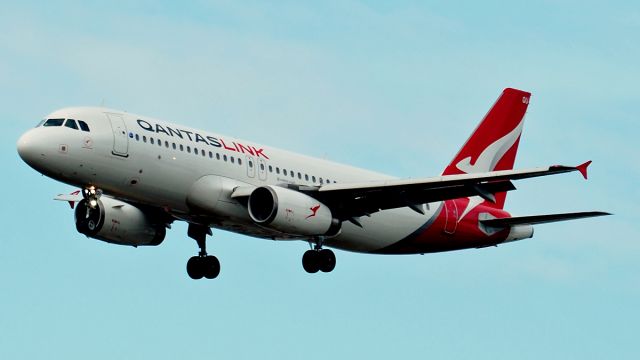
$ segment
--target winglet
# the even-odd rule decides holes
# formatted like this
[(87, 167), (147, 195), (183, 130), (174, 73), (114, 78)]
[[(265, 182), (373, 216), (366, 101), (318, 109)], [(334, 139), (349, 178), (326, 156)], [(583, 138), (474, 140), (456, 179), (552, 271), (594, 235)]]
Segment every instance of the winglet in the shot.
[(590, 160), (580, 165), (576, 166), (576, 169), (581, 173), (585, 180), (588, 178), (587, 170), (588, 166), (593, 162)]

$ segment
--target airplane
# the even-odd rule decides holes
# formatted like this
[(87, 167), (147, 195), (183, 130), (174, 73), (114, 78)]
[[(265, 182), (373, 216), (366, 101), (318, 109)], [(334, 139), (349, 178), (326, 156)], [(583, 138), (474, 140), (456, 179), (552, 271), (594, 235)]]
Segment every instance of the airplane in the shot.
[(81, 189), (70, 194), (56, 196), (56, 200), (67, 201), (75, 211), (75, 223), (78, 233), (110, 243), (137, 247), (160, 245), (173, 221), (187, 221), (188, 236), (196, 241), (200, 251), (187, 261), (187, 274), (194, 279), (215, 279), (220, 273), (220, 261), (206, 250), (206, 240), (214, 228), (269, 240), (301, 240), (309, 243), (310, 249), (302, 255), (302, 266), (307, 273), (330, 272), (336, 267), (336, 256), (330, 248), (370, 254), (421, 254), (492, 246), (533, 237), (533, 225), (611, 214), (597, 211), (564, 213), (514, 217), (504, 210), (507, 191), (516, 190), (512, 181), (577, 171), (586, 179), (589, 161), (577, 166), (556, 165), (518, 170), (513, 168), (531, 93), (507, 87), (440, 176), (412, 179), (402, 179), (321, 159), (313, 158), (244, 140), (103, 107), (70, 107), (52, 112), (34, 128), (24, 133), (17, 142), (18, 155), (35, 170), (51, 178)]

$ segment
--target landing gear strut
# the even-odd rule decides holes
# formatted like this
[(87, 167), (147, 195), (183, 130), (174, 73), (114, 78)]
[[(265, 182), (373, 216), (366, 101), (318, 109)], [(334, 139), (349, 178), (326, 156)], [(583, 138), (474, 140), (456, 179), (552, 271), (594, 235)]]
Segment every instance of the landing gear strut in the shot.
[(189, 224), (188, 231), (188, 236), (195, 239), (200, 249), (199, 254), (190, 258), (187, 263), (187, 274), (193, 279), (201, 279), (204, 277), (208, 279), (214, 279), (220, 274), (220, 263), (216, 256), (206, 254), (206, 236), (211, 234), (210, 228), (201, 225)]
[(336, 257), (332, 250), (322, 248), (322, 239), (318, 239), (313, 249), (305, 252), (302, 258), (302, 264), (305, 271), (309, 273), (316, 273), (319, 271), (326, 272), (330, 272), (334, 270), (336, 263)]

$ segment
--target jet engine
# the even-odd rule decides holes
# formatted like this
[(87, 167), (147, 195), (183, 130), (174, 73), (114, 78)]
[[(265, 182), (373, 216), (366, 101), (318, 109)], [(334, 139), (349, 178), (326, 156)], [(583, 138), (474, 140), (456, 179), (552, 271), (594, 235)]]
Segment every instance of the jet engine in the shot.
[(340, 222), (333, 218), (330, 208), (313, 198), (300, 192), (277, 186), (263, 186), (255, 189), (251, 194), (248, 201), (248, 209), (251, 219), (258, 224), (290, 235), (311, 236), (334, 236), (340, 231)]
[(135, 206), (106, 196), (102, 196), (98, 199), (94, 200), (95, 206), (91, 206), (87, 200), (79, 201), (75, 211), (75, 217), (76, 229), (81, 233), (89, 237), (115, 244), (134, 246), (149, 245), (153, 246), (158, 245), (164, 240), (166, 233), (165, 224), (154, 222), (151, 216)]

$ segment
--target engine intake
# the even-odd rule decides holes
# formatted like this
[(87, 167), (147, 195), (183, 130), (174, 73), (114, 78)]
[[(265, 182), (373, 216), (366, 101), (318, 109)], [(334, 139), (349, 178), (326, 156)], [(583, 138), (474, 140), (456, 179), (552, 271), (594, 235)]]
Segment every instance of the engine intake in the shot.
[(334, 236), (340, 231), (340, 222), (334, 219), (329, 208), (314, 198), (300, 192), (276, 186), (263, 186), (255, 189), (251, 194), (248, 201), (248, 209), (251, 219), (258, 224), (289, 235), (310, 236)]
[(149, 245), (153, 246), (158, 245), (164, 240), (166, 233), (165, 226), (152, 221), (151, 217), (143, 211), (133, 205), (102, 195), (93, 209), (86, 200), (79, 201), (75, 211), (75, 221), (77, 231), (89, 237), (115, 244), (135, 246)]

